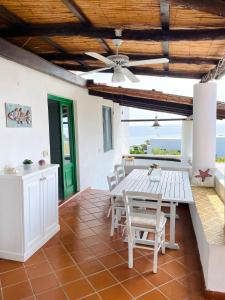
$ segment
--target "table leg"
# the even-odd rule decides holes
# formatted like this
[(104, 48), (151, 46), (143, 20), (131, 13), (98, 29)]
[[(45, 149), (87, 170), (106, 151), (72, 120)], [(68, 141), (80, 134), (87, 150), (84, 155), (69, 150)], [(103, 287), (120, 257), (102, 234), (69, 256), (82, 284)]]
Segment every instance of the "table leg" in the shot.
[(176, 209), (177, 203), (175, 202), (171, 202), (170, 207), (170, 238), (169, 242), (166, 242), (166, 247), (168, 248), (175, 249), (179, 249), (179, 247), (177, 243), (175, 243), (175, 230), (176, 214)]

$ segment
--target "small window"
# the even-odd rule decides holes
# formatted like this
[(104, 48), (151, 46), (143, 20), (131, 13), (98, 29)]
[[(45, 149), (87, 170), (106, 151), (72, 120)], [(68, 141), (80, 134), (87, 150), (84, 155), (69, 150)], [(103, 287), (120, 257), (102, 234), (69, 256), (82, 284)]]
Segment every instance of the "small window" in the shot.
[(102, 107), (103, 121), (103, 144), (104, 152), (108, 151), (113, 149), (112, 132), (112, 111), (111, 107), (104, 106)]

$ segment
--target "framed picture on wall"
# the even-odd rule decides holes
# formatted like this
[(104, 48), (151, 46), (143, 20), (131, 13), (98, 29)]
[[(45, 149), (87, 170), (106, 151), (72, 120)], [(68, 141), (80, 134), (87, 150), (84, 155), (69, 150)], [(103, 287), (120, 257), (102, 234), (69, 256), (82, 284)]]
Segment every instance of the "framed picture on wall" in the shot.
[(11, 128), (19, 128), (32, 127), (32, 114), (31, 107), (29, 106), (17, 104), (7, 103), (5, 103), (6, 123), (6, 127)]

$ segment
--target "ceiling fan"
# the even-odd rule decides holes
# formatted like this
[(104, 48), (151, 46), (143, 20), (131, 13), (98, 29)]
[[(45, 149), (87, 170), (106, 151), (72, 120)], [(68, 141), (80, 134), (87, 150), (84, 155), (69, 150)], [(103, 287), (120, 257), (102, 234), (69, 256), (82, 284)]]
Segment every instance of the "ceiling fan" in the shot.
[(106, 67), (97, 69), (83, 73), (80, 75), (83, 76), (111, 69), (113, 69), (112, 82), (116, 83), (117, 82), (124, 82), (126, 76), (131, 82), (136, 83), (134, 82), (139, 82), (139, 80), (127, 67), (142, 65), (149, 64), (155, 64), (168, 63), (170, 59), (166, 58), (150, 59), (145, 60), (133, 61), (129, 61), (129, 57), (127, 55), (119, 54), (119, 48), (122, 44), (122, 40), (118, 38), (112, 40), (116, 48), (116, 54), (105, 57), (103, 55), (93, 52), (88, 52), (84, 53), (103, 62), (106, 64)]

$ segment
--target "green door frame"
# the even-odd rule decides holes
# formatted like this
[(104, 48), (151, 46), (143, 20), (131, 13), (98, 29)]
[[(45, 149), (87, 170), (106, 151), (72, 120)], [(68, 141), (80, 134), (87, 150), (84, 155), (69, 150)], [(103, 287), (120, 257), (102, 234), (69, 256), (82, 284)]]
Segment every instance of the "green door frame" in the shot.
[[(77, 178), (76, 169), (77, 171), (76, 164), (76, 146), (74, 119), (74, 111), (73, 100), (57, 96), (50, 94), (48, 94), (48, 100), (58, 101), (60, 104), (60, 115), (61, 125), (60, 123), (61, 131), (61, 139), (62, 141), (63, 133), (63, 126), (62, 121), (63, 123), (62, 116), (62, 105), (69, 105), (71, 110), (71, 116), (69, 119), (69, 126), (71, 130), (70, 134), (71, 144), (71, 155), (74, 172), (73, 177), (74, 175), (74, 193), (78, 192), (77, 191)], [(64, 152), (64, 148), (62, 142), (61, 144), (62, 158), (63, 186), (63, 192), (64, 198), (65, 200), (68, 196), (72, 196), (67, 194), (64, 188), (66, 179), (64, 170), (65, 170)]]

